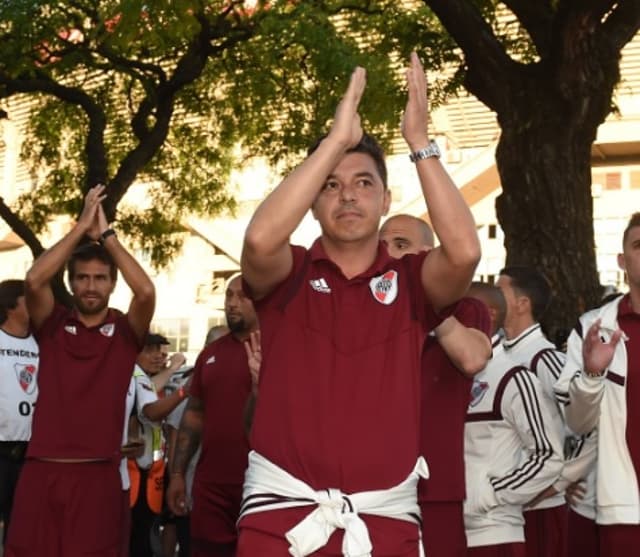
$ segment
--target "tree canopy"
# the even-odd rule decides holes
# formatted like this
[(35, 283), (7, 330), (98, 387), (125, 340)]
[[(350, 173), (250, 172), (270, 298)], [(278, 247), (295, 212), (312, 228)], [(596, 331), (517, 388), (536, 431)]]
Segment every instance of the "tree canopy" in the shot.
[[(38, 186), (10, 207), (0, 202), (0, 214), (37, 254), (43, 249), (37, 237), (52, 214), (77, 214), (87, 188), (100, 182), (107, 185), (106, 213), (159, 263), (166, 260), (178, 247), (180, 220), (187, 214), (211, 216), (234, 203), (226, 187), (230, 171), (242, 157), (265, 156), (271, 164), (286, 165), (323, 131), (355, 65), (368, 68), (368, 89), (362, 105), (366, 126), (388, 141), (397, 130), (404, 99), (403, 74), (397, 70), (417, 40), (432, 44), (443, 39), (422, 24), (430, 17), (424, 5), (410, 12), (393, 0), (318, 1), (158, 0), (149, 3), (137, 0), (67, 0), (55, 3), (39, 0), (0, 1), (0, 99), (17, 95), (32, 107), (23, 154)], [(118, 206), (133, 181), (148, 183), (149, 209)], [(433, 48), (425, 55), (431, 64), (439, 64), (450, 49)]]

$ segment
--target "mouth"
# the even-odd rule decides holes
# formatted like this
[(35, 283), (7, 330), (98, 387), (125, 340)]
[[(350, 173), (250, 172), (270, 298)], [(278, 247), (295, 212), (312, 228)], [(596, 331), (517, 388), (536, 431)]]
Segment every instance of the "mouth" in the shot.
[(363, 215), (358, 211), (354, 210), (347, 210), (343, 211), (339, 211), (336, 215), (336, 220), (346, 219), (361, 218), (362, 218)]

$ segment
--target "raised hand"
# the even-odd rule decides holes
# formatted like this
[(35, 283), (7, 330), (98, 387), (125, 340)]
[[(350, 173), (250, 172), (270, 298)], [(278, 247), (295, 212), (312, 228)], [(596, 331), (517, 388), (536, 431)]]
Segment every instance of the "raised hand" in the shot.
[(258, 330), (250, 333), (249, 340), (245, 340), (244, 343), (252, 384), (252, 390), (254, 394), (257, 394), (259, 375), (262, 360), (261, 349), (261, 342), (260, 331)]
[(363, 133), (358, 108), (361, 99), (366, 85), (366, 71), (361, 67), (356, 67), (351, 76), (348, 88), (345, 94), (337, 107), (333, 123), (329, 132), (329, 136), (337, 141), (347, 149), (356, 146), (362, 137)]
[(90, 189), (87, 193), (85, 197), (83, 209), (77, 224), (84, 229), (86, 235), (93, 240), (98, 240), (102, 232), (97, 218), (98, 212), (101, 208), (101, 203), (107, 196), (104, 194), (105, 186), (100, 184)]
[(428, 109), (427, 82), (425, 72), (418, 56), (416, 52), (412, 52), (410, 60), (410, 66), (406, 71), (408, 97), (405, 111), (403, 115), (401, 127), (403, 136), (412, 152), (427, 146), (429, 140), (428, 135)]
[(612, 334), (609, 342), (604, 342), (600, 337), (600, 321), (598, 318), (590, 327), (585, 335), (582, 349), (584, 366), (584, 370), (587, 374), (594, 375), (598, 375), (604, 372), (611, 363), (616, 347), (622, 336), (622, 331), (619, 329)]

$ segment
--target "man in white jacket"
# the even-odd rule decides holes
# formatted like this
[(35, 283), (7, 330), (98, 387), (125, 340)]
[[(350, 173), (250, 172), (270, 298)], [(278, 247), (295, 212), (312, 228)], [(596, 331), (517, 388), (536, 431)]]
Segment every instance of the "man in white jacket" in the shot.
[(618, 257), (619, 266), (626, 272), (630, 293), (583, 315), (569, 339), (567, 364), (556, 386), (557, 397), (566, 399), (565, 414), (568, 426), (577, 434), (586, 434), (597, 428), (596, 520), (599, 526), (600, 556), (631, 555), (640, 542), (640, 495), (638, 485), (640, 467), (640, 385), (640, 213), (634, 213), (623, 234), (623, 252)]
[(497, 332), (502, 325), (505, 313), (505, 300), (499, 288), (487, 284), (473, 283), (468, 295), (477, 298), (487, 304), (491, 318), (494, 351), (491, 359), (483, 371), (475, 376), (465, 426), (465, 468), (467, 496), (464, 506), (464, 515), (469, 557), (521, 557), (525, 555), (523, 506), (556, 480), (563, 466), (561, 437), (554, 427), (548, 427), (558, 409), (543, 394), (541, 382), (525, 367), (515, 362), (501, 344)]
[[(552, 291), (547, 279), (536, 268), (525, 266), (508, 266), (501, 270), (497, 284), (505, 295), (507, 310), (504, 326), (505, 336), (503, 348), (516, 363), (529, 369), (541, 382), (544, 396), (549, 404), (555, 404), (554, 385), (561, 373), (566, 358), (543, 333), (540, 322), (552, 299)], [(567, 517), (563, 489), (563, 485), (557, 485), (554, 493), (538, 499), (525, 511), (525, 532), (527, 549), (526, 553), (527, 557), (565, 557), (567, 542)], [(554, 428), (559, 436), (564, 437), (565, 426), (560, 412), (554, 412), (554, 422), (546, 426)]]

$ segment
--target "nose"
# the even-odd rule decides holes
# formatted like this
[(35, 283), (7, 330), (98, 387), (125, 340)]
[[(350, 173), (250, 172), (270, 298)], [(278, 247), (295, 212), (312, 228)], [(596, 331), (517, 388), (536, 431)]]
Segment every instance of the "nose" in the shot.
[(343, 184), (340, 189), (340, 200), (345, 203), (353, 202), (356, 198), (356, 189), (354, 186), (347, 184)]

